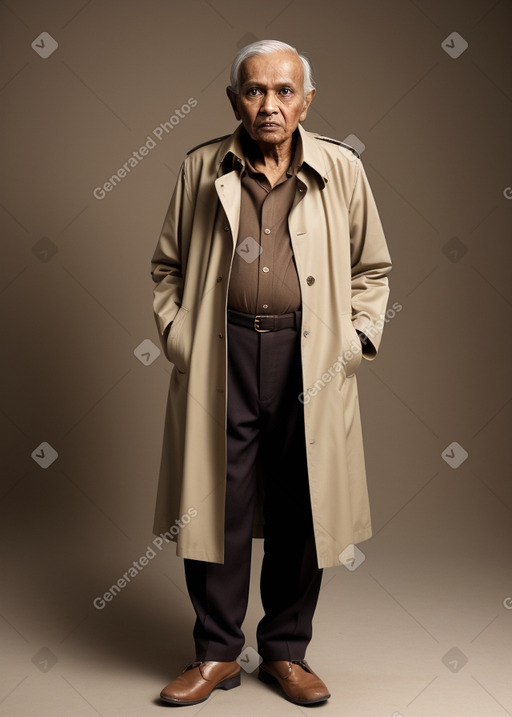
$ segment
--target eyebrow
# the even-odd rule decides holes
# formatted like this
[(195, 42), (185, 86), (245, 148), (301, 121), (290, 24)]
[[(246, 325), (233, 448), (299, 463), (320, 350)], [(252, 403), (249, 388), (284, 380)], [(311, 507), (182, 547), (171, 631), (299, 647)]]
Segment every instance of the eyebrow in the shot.
[(241, 83), (241, 88), (249, 87), (253, 87), (264, 88), (268, 86), (281, 87), (293, 87), (298, 84), (288, 78), (278, 81), (272, 85), (267, 85), (261, 81), (253, 80), (249, 79)]

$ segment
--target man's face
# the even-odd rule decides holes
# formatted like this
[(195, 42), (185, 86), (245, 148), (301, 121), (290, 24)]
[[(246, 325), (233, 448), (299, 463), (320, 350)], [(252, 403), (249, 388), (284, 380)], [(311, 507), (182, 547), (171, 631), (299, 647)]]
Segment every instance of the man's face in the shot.
[(248, 58), (241, 66), (239, 95), (227, 87), (227, 92), (237, 120), (241, 120), (246, 130), (253, 140), (259, 143), (278, 145), (290, 140), (299, 122), (306, 118), (308, 108), (315, 94), (315, 89), (304, 95), (303, 87), (303, 70), (301, 60), (292, 52), (284, 51), (266, 55), (259, 55)]

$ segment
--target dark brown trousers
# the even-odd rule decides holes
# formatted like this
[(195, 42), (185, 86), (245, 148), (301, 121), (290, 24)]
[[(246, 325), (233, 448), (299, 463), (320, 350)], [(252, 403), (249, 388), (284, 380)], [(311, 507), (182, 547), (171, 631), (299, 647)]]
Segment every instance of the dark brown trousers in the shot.
[(196, 613), (194, 633), (197, 660), (234, 661), (243, 649), (245, 640), (242, 625), (247, 609), (250, 575), (253, 519), (258, 493), (256, 464), (260, 462), (264, 501), (264, 554), (261, 571), (260, 589), (264, 615), (257, 627), (257, 652), (266, 660), (302, 660), (312, 636), (312, 621), (321, 584), (322, 570), (318, 568), (312, 522), (305, 448), (303, 407), (298, 397), (302, 390), (299, 330), (290, 328), (261, 334), (250, 328), (228, 324), (229, 365), (228, 374), (227, 451), (227, 472), (224, 564), (185, 559), (185, 573), (188, 591)]

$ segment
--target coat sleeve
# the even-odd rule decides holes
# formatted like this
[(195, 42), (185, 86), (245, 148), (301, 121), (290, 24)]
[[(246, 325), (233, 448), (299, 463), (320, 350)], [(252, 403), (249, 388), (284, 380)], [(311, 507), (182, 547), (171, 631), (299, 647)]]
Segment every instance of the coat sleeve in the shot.
[(176, 315), (181, 305), (183, 289), (184, 263), (184, 250), (186, 231), (183, 218), (186, 213), (186, 206), (188, 194), (186, 185), (185, 166), (185, 161), (181, 166), (157, 245), (151, 261), (151, 275), (155, 284), (153, 294), (153, 310), (161, 342), (164, 348), (170, 326)]
[(352, 321), (357, 331), (362, 333), (363, 356), (370, 360), (376, 357), (381, 338), (387, 302), (389, 294), (388, 275), (391, 269), (391, 261), (379, 215), (371, 189), (362, 164), (358, 161), (358, 171), (349, 209), (351, 251), (351, 287)]

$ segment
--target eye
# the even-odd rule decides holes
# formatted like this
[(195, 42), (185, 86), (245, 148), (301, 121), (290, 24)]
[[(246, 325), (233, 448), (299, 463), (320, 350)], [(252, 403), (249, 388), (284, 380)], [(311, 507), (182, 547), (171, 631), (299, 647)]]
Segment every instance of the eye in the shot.
[(285, 87), (281, 89), (281, 93), (285, 96), (291, 96), (292, 92), (292, 91), (289, 87)]
[(252, 87), (251, 89), (250, 87), (247, 93), (249, 96), (254, 97), (260, 92), (259, 88), (255, 87)]

